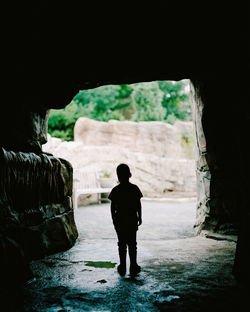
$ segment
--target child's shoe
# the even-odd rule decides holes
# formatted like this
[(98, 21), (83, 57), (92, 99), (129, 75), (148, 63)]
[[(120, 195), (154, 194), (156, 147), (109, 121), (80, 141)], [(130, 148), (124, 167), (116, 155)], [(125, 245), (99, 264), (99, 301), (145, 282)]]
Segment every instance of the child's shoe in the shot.
[(130, 268), (130, 276), (135, 276), (141, 271), (141, 267), (137, 264), (135, 265), (131, 265)]
[(118, 264), (117, 270), (120, 275), (123, 276), (126, 274), (126, 266), (120, 264), (119, 266)]

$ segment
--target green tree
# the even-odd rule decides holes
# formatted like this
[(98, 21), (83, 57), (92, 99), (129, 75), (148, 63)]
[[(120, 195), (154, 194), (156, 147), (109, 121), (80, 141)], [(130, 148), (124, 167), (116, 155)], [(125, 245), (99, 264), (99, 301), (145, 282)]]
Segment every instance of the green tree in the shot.
[(134, 84), (134, 90), (132, 94), (132, 103), (135, 111), (132, 117), (132, 120), (137, 121), (163, 121), (166, 114), (166, 109), (162, 105), (163, 92), (159, 88), (158, 82), (150, 82), (148, 83), (142, 83)]
[(70, 104), (63, 109), (57, 109), (59, 110), (54, 109), (50, 110), (50, 114), (48, 122), (48, 131), (51, 136), (54, 136), (62, 139), (68, 141), (73, 140), (73, 131), (74, 125), (76, 121), (80, 116), (78, 107), (75, 101), (72, 101)]
[(168, 122), (174, 123), (175, 119), (179, 119), (183, 120), (190, 119), (191, 115), (190, 102), (189, 95), (188, 80), (183, 80), (181, 81), (158, 81), (159, 88), (164, 94), (162, 102), (162, 106), (166, 108), (166, 114), (164, 119)]
[(133, 90), (132, 86), (126, 85), (107, 85), (94, 89), (81, 91), (76, 95), (74, 99), (77, 103), (79, 107), (80, 115), (102, 121), (107, 121), (111, 119), (123, 119), (123, 111), (119, 111), (129, 106), (130, 106), (130, 96)]
[(67, 140), (73, 140), (73, 130), (76, 120), (80, 117), (86, 117), (101, 121), (107, 121), (111, 119), (122, 120), (145, 121), (165, 121), (172, 124), (178, 119), (186, 120), (190, 118), (190, 104), (187, 86), (187, 80), (175, 82), (171, 81), (161, 81), (137, 83), (129, 85), (125, 84), (121, 85), (107, 85), (92, 89), (80, 91), (66, 108), (59, 110), (51, 110), (49, 121), (49, 133), (54, 136)]

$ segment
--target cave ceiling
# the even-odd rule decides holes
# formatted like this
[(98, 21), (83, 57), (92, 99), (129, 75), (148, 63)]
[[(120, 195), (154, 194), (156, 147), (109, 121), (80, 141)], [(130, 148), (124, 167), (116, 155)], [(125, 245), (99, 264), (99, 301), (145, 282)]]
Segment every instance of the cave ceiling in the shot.
[(192, 6), (188, 3), (178, 6), (168, 1), (157, 5), (150, 2), (139, 7), (129, 5), (116, 7), (115, 5), (100, 4), (96, 5), (86, 2), (71, 1), (66, 4), (59, 2), (38, 1), (28, 5), (19, 2), (6, 9), (7, 22), (5, 26), (5, 35), (3, 41), (2, 74), (4, 78), (4, 96), (8, 97), (14, 93), (19, 95), (18, 105), (48, 108), (55, 108), (64, 107), (80, 89), (86, 89), (105, 84), (115, 83), (119, 84), (155, 80), (177, 80), (185, 78), (197, 79), (222, 75), (241, 75), (246, 67), (247, 55), (247, 32), (245, 10), (228, 4), (222, 7), (208, 5)]

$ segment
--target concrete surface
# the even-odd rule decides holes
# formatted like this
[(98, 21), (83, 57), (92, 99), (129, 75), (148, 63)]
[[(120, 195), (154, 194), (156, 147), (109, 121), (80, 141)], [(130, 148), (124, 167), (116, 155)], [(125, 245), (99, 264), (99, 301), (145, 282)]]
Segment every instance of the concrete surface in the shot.
[(231, 273), (236, 245), (233, 241), (209, 239), (204, 237), (195, 237), (193, 227), (195, 216), (195, 207), (196, 203), (194, 199), (184, 200), (173, 199), (168, 201), (157, 201), (143, 200), (143, 223), (138, 232), (138, 263), (142, 266), (142, 271), (137, 278), (131, 278), (128, 274), (124, 277), (120, 277), (116, 270), (118, 259), (116, 235), (113, 228), (110, 216), (109, 204), (95, 205), (79, 208), (74, 212), (79, 233), (79, 237), (74, 247), (67, 251), (50, 256), (40, 260), (33, 261), (31, 267), (36, 278), (25, 288), (25, 303), (22, 311), (60, 312), (83, 311), (101, 312), (112, 311), (121, 312), (144, 311), (221, 311), (225, 308), (229, 311), (241, 311), (239, 307), (244, 297), (244, 290), (235, 280)]

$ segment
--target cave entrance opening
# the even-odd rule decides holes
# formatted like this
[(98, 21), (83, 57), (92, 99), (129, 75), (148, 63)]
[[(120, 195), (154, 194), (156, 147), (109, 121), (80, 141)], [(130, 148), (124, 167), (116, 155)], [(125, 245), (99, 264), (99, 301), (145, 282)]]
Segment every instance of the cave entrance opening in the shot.
[[(152, 223), (158, 230), (159, 237), (167, 237), (181, 232), (184, 236), (193, 234), (193, 226), (195, 221), (196, 199), (196, 180), (194, 151), (195, 137), (192, 113), (192, 96), (190, 90), (190, 81), (187, 79), (178, 81), (156, 81), (136, 83), (127, 85), (107, 85), (96, 88), (80, 91), (65, 109), (51, 110), (48, 124), (50, 136), (44, 150), (67, 160), (72, 164), (74, 172), (81, 170), (98, 172), (101, 186), (114, 185), (117, 181), (115, 169), (119, 163), (127, 163), (130, 167), (132, 174), (131, 182), (139, 186), (144, 196), (142, 201), (145, 208), (144, 219), (144, 232), (150, 234)], [(79, 233), (83, 229), (83, 237), (110, 237), (111, 233), (106, 233), (110, 219), (110, 215), (107, 211), (109, 204), (96, 205), (101, 195), (101, 201), (108, 203), (107, 194), (79, 195), (78, 202), (78, 207), (84, 206), (84, 210), (76, 213), (81, 218), (77, 222)], [(164, 219), (171, 220), (172, 233), (164, 231)], [(93, 231), (98, 223), (104, 226), (97, 231)], [(101, 211), (100, 206), (107, 207)]]

